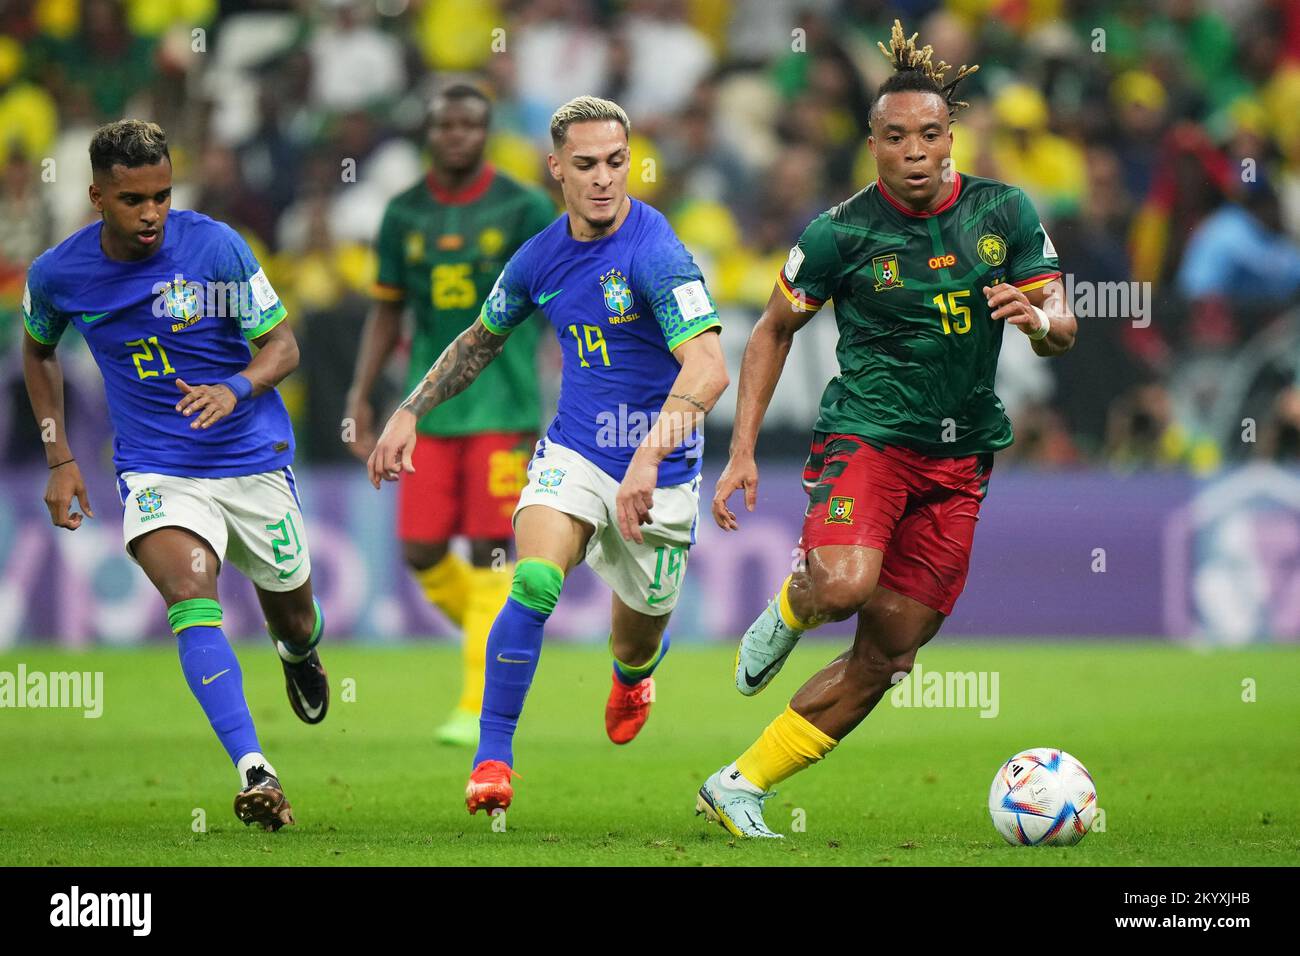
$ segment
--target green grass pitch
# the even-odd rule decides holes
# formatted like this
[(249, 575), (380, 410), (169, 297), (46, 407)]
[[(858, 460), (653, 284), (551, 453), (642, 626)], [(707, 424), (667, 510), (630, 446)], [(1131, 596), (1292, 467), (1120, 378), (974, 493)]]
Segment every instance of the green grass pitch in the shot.
[[(0, 655), (0, 671), (103, 670), (105, 710), (98, 720), (68, 710), (0, 709), (0, 760), (10, 784), (0, 789), (0, 864), (60, 865), (537, 865), (1294, 865), (1300, 851), (1300, 651), (1278, 647), (1203, 653), (1165, 645), (1088, 642), (1054, 645), (941, 640), (920, 655), (924, 670), (998, 671), (1001, 713), (987, 720), (972, 709), (901, 709), (886, 700), (824, 763), (785, 782), (768, 805), (768, 820), (787, 840), (738, 843), (693, 813), (695, 791), (706, 775), (737, 755), (784, 705), (799, 683), (837, 653), (840, 645), (809, 639), (762, 696), (742, 699), (731, 685), (732, 648), (677, 645), (659, 672), (659, 699), (641, 738), (622, 748), (605, 740), (602, 714), (609, 683), (608, 658), (602, 649), (548, 645), (516, 741), (516, 796), (504, 833), (465, 813), (462, 794), (471, 754), (434, 744), (431, 730), (454, 701), (460, 663), (454, 647), (324, 647), (334, 695), (330, 716), (319, 727), (302, 726), (290, 711), (270, 645), (240, 645), (245, 684), (264, 749), (276, 765), (299, 821), (275, 835), (244, 828), (231, 813), (236, 776), (186, 688), (173, 652), (169, 648), (72, 654), (30, 649)], [(1003, 759), (1032, 746), (1061, 746), (1085, 762), (1097, 783), (1106, 826), (1073, 848), (1011, 848), (993, 830), (986, 808), (988, 785)], [(193, 832), (194, 810), (205, 810), (207, 832)], [(355, 681), (355, 702), (341, 699), (343, 679)], [(1256, 702), (1242, 701), (1245, 679), (1255, 681)]]

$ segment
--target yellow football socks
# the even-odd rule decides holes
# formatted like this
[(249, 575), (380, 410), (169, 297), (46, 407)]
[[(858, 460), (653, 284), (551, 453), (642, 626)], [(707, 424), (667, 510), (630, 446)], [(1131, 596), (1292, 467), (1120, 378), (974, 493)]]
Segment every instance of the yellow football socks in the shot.
[(800, 621), (793, 610), (788, 593), (792, 575), (786, 578), (779, 589), (776, 599), (779, 614), (784, 624), (790, 629), (802, 632), (809, 630), (813, 625)]
[(513, 575), (513, 565), (506, 565), (499, 569), (467, 567), (468, 594), (463, 621), (464, 642), (462, 656), (464, 673), (461, 698), (457, 708), (467, 712), (479, 714), (484, 690), (487, 644), (491, 627), (510, 594)]
[(806, 719), (787, 706), (786, 710), (770, 723), (760, 736), (736, 762), (736, 766), (750, 782), (766, 791), (776, 784), (820, 760), (839, 743), (825, 734)]
[(463, 628), (470, 588), (468, 577), (471, 570), (469, 563), (449, 550), (440, 561), (428, 568), (415, 572), (416, 580), (429, 602), (444, 612), (456, 627)]

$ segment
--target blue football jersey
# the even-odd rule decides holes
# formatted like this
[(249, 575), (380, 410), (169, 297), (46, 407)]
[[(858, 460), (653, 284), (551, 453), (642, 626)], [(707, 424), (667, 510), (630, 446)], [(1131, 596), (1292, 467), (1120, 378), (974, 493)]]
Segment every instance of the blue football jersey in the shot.
[[(695, 261), (657, 209), (631, 199), (631, 208), (623, 224), (613, 234), (588, 242), (571, 238), (566, 214), (525, 243), (507, 263), (482, 309), (481, 320), (492, 332), (503, 335), (519, 325), (540, 305), (551, 323), (563, 350), (563, 371), (557, 414), (547, 430), (547, 439), (578, 452), (620, 482), (636, 449), (653, 425), (681, 368), (671, 351), (702, 332), (721, 325)], [(664, 487), (688, 482), (700, 472), (702, 436), (696, 436), (673, 451), (661, 464), (657, 482)]]
[(218, 383), (245, 369), (252, 357), (248, 341), (263, 335), (285, 318), (285, 310), (245, 241), (230, 226), (193, 211), (171, 210), (166, 220), (159, 251), (141, 261), (120, 261), (107, 258), (100, 246), (101, 221), (89, 225), (37, 258), (29, 269), (23, 303), (25, 329), (36, 341), (53, 346), (71, 324), (85, 339), (104, 379), (109, 413), (115, 429), (114, 462), (117, 472), (140, 471), (188, 477), (240, 477), (280, 468), (292, 462), (294, 439), (289, 416), (276, 389), (237, 403), (230, 415), (205, 429), (191, 429), (192, 420), (174, 409), (182, 395), (175, 382), (178, 377), (191, 386)]

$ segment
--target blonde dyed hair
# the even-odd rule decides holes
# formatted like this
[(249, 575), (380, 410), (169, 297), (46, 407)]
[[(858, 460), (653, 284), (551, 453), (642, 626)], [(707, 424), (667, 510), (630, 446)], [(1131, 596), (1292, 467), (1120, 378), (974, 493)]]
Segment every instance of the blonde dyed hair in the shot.
[(969, 106), (967, 102), (955, 99), (955, 91), (961, 81), (979, 70), (979, 65), (962, 65), (953, 79), (945, 84), (945, 76), (951, 65), (941, 60), (937, 64), (933, 60), (933, 47), (927, 44), (918, 48), (917, 41), (919, 34), (914, 32), (910, 37), (906, 37), (900, 20), (894, 19), (889, 48), (878, 41), (877, 46), (890, 62), (896, 73), (916, 71), (921, 73), (935, 84), (947, 107), (950, 116)]
[(565, 141), (569, 127), (576, 123), (596, 121), (616, 121), (623, 127), (626, 135), (630, 136), (630, 121), (624, 109), (613, 101), (589, 95), (575, 97), (555, 111), (550, 121), (550, 132), (554, 148), (559, 149)]

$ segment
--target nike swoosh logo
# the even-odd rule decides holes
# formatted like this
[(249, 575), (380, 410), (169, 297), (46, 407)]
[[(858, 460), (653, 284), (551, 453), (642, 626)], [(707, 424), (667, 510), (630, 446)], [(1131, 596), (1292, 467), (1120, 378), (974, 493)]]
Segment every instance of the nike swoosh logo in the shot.
[(315, 708), (311, 707), (295, 681), (293, 686), (304, 713), (309, 719), (313, 720), (318, 717), (323, 707), (323, 703)]
[(752, 688), (758, 686), (769, 671), (780, 663), (788, 656), (788, 651), (787, 654), (772, 661), (756, 675), (751, 675), (746, 668), (744, 672), (744, 678), (748, 686)]
[(539, 306), (545, 305), (549, 300), (562, 293), (565, 290), (561, 289), (554, 292), (548, 293), (543, 293), (539, 298), (538, 302)]
[(231, 668), (227, 668), (210, 677), (204, 676), (201, 683), (205, 686), (210, 684), (221, 676), (229, 672)]
[(664, 595), (659, 596), (649, 595), (646, 598), (646, 603), (651, 606), (654, 606), (667, 600), (676, 594), (676, 589), (674, 591)]
[(93, 315), (87, 314), (83, 314), (82, 318), (85, 323), (88, 324), (92, 323), (110, 314), (108, 311)]
[(291, 569), (285, 570), (278, 572), (278, 577), (281, 581), (286, 580), (294, 574), (301, 567), (303, 562), (301, 561)]
[(501, 654), (499, 652), (496, 658), (498, 662), (514, 664), (526, 664), (532, 662), (529, 660), (519, 660), (506, 658)]

